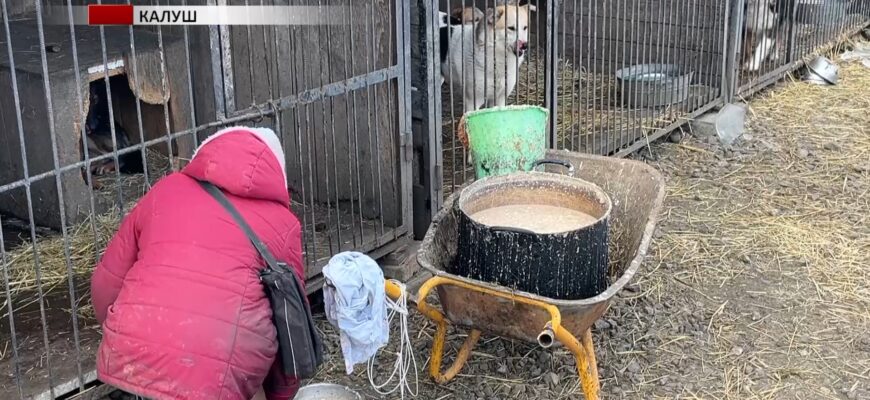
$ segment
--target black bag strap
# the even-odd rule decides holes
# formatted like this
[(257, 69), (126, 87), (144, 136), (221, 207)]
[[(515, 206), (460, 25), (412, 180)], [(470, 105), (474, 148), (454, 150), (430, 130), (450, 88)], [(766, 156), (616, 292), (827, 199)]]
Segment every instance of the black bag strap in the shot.
[(233, 217), (237, 224), (244, 232), (260, 255), (271, 269), (275, 270), (279, 269), (277, 262), (267, 248), (261, 241), (234, 206), (218, 187), (211, 183), (206, 181), (198, 181), (201, 186), (222, 205), (225, 210)]

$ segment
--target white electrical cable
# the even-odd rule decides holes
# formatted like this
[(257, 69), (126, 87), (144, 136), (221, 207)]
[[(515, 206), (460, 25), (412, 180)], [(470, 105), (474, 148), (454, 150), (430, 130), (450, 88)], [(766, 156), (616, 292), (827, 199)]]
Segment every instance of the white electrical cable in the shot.
[[(375, 384), (374, 379), (374, 366), (377, 354), (368, 361), (367, 368), (370, 384), (380, 395), (387, 395), (399, 390), (403, 400), (407, 391), (412, 396), (416, 396), (419, 388), (418, 371), (408, 328), (408, 314), (407, 301), (408, 295), (404, 284), (394, 280), (390, 280), (400, 288), (401, 294), (398, 299), (394, 301), (387, 296), (387, 305), (389, 309), (388, 324), (392, 325), (393, 320), (398, 313), (399, 317), (399, 333), (400, 339), (398, 345), (397, 358), (390, 376), (382, 384)], [(408, 377), (408, 372), (413, 368), (414, 387), (412, 390)], [(397, 383), (390, 389), (385, 391), (381, 390), (397, 378)]]

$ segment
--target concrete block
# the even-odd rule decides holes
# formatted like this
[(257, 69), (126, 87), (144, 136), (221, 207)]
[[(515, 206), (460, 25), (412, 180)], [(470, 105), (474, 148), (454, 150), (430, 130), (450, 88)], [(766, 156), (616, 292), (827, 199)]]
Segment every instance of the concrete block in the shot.
[(718, 111), (714, 110), (701, 115), (690, 122), (691, 133), (697, 137), (717, 136), (715, 124), (718, 116)]
[(420, 269), (419, 265), (416, 260), (416, 254), (421, 242), (414, 241), (383, 257), (378, 262), (383, 270), (385, 278), (398, 280), (402, 282), (406, 282), (414, 276)]
[(745, 121), (746, 109), (745, 105), (737, 104), (727, 104), (720, 109), (709, 112), (692, 121), (690, 125), (692, 132), (697, 136), (716, 136), (721, 143), (726, 145), (730, 145), (745, 132)]

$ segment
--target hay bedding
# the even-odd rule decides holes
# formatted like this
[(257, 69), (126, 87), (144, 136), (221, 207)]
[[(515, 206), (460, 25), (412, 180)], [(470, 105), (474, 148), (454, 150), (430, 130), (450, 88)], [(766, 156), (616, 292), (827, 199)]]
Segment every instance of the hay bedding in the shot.
[[(67, 240), (57, 234), (45, 234), (37, 239), (35, 255), (33, 246), (28, 239), (15, 248), (7, 250), (6, 259), (7, 271), (9, 275), (9, 288), (15, 311), (34, 305), (38, 300), (35, 256), (39, 258), (41, 278), (39, 281), (46, 296), (58, 291), (68, 291), (71, 270), (80, 306), (80, 315), (90, 316), (92, 312), (86, 293), (88, 278), (104, 248), (115, 232), (122, 216), (121, 209), (113, 206), (107, 213), (89, 216), (87, 220), (67, 228)], [(124, 203), (123, 210), (128, 211), (135, 205), (135, 201), (147, 190), (144, 174), (121, 175), (120, 180), (114, 173), (93, 178), (100, 188), (93, 191), (95, 204), (116, 204), (120, 189)], [(149, 179), (151, 185), (170, 171), (168, 158), (159, 152), (148, 150), (146, 154), (148, 158)], [(5, 297), (0, 317), (7, 319), (9, 298)], [(69, 307), (68, 301), (63, 307)]]
[[(678, 397), (800, 399), (831, 398), (870, 399), (870, 342), (866, 333), (870, 327), (870, 226), (865, 218), (870, 205), (870, 116), (866, 111), (870, 108), (870, 70), (854, 63), (842, 65), (840, 86), (820, 87), (793, 80), (750, 101), (749, 132), (734, 148), (722, 148), (714, 139), (690, 137), (683, 145), (654, 145), (652, 163), (670, 176), (667, 206), (644, 274), (637, 282), (642, 295), (627, 302), (634, 310), (620, 309), (622, 323), (633, 326), (626, 331), (605, 331), (603, 336), (617, 344), (605, 356), (616, 370), (604, 375), (623, 384), (614, 391), (631, 398)], [(626, 332), (635, 338), (624, 348)]]

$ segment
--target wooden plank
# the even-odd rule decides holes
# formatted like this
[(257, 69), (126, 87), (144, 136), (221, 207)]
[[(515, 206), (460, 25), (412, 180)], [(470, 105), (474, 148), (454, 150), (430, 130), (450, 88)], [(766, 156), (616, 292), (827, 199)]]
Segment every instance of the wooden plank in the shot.
[[(169, 99), (170, 125), (173, 132), (183, 131), (194, 127), (193, 114), (192, 109), (193, 105), (190, 93), (193, 84), (189, 81), (189, 67), (187, 63), (183, 42), (179, 41), (164, 42), (165, 58), (168, 89), (171, 95)], [(174, 148), (177, 156), (182, 160), (191, 160), (196, 146), (196, 138), (192, 134), (175, 139)]]

